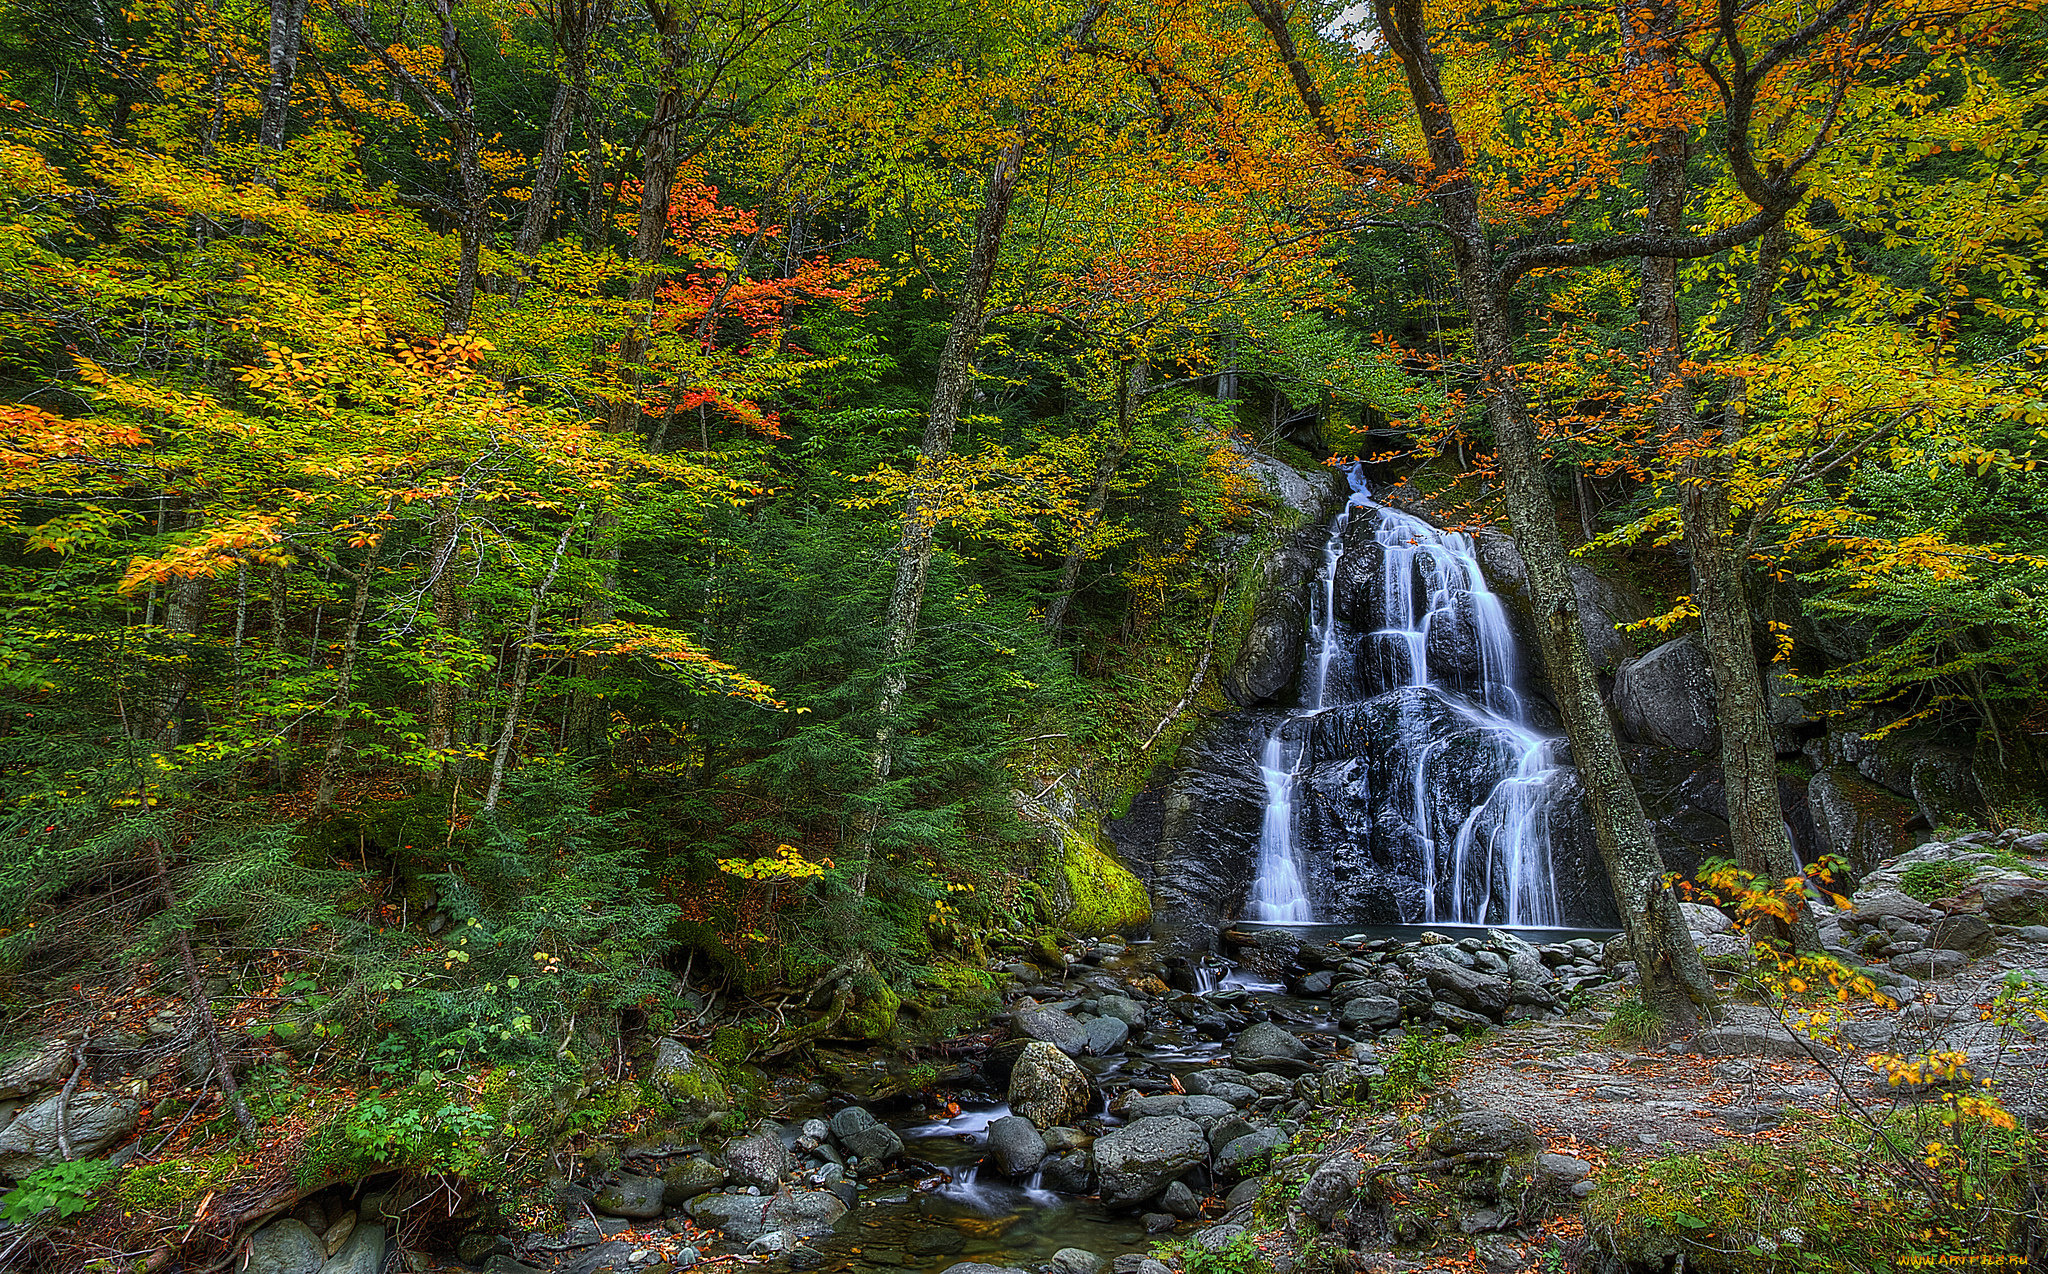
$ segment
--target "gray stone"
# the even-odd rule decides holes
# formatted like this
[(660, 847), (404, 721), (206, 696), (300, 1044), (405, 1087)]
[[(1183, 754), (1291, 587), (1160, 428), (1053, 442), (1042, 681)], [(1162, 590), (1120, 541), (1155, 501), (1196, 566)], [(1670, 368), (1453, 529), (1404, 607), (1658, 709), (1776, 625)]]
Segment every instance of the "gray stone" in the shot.
[(1040, 1178), (1043, 1188), (1063, 1194), (1085, 1194), (1090, 1192), (1093, 1176), (1088, 1155), (1085, 1151), (1075, 1150), (1049, 1158), (1041, 1164)]
[(694, 1155), (670, 1165), (664, 1171), (661, 1179), (664, 1186), (663, 1201), (666, 1208), (678, 1208), (691, 1199), (719, 1188), (726, 1184), (728, 1178), (725, 1168), (706, 1156)]
[(1382, 996), (1369, 996), (1345, 1002), (1340, 1014), (1340, 1022), (1349, 1030), (1378, 1030), (1398, 1024), (1401, 1019), (1401, 1006), (1397, 1000)]
[(1023, 1049), (1012, 1071), (1007, 1095), (1011, 1110), (1041, 1128), (1049, 1128), (1066, 1124), (1086, 1112), (1090, 1104), (1090, 1088), (1087, 1076), (1075, 1062), (1051, 1044), (1034, 1041)]
[(1308, 584), (1320, 565), (1319, 547), (1326, 534), (1321, 526), (1308, 526), (1266, 556), (1262, 562), (1251, 622), (1231, 667), (1219, 680), (1225, 696), (1240, 707), (1258, 706), (1284, 691), (1295, 678), (1308, 621)]
[(1220, 1119), (1234, 1115), (1237, 1110), (1237, 1106), (1219, 1094), (1210, 1093), (1185, 1097), (1178, 1112), (1182, 1117), (1193, 1120), (1206, 1126)]
[(292, 1218), (285, 1218), (266, 1225), (252, 1234), (244, 1274), (318, 1274), (326, 1260), (326, 1252), (318, 1236), (302, 1222)]
[(732, 1108), (729, 1093), (723, 1079), (716, 1070), (679, 1042), (665, 1037), (657, 1042), (656, 1055), (649, 1071), (649, 1079), (656, 1092), (671, 1107), (671, 1116), (677, 1123), (695, 1131), (715, 1126), (724, 1120)]
[(1928, 939), (1929, 945), (1945, 950), (1961, 952), (1974, 956), (1986, 953), (1994, 945), (1995, 937), (1990, 925), (1981, 916), (1965, 912), (1941, 919), (1931, 926)]
[(1485, 1112), (1469, 1112), (1450, 1117), (1432, 1131), (1426, 1142), (1429, 1152), (1441, 1158), (1470, 1153), (1514, 1155), (1534, 1151), (1541, 1142), (1529, 1124), (1509, 1116)]
[(1258, 1091), (1247, 1085), (1222, 1082), (1214, 1082), (1203, 1089), (1202, 1095), (1213, 1097), (1240, 1108), (1247, 1107), (1255, 1103), (1260, 1095)]
[(1948, 976), (1960, 971), (1969, 959), (1962, 951), (1931, 949), (1911, 952), (1892, 956), (1889, 963), (1893, 971), (1921, 980)]
[(1105, 1016), (1092, 1019), (1085, 1025), (1082, 1052), (1092, 1056), (1106, 1056), (1121, 1049), (1129, 1037), (1130, 1028), (1128, 1023), (1118, 1017)]
[(68, 1042), (61, 1039), (51, 1039), (42, 1042), (4, 1067), (0, 1067), (0, 1099), (27, 1096), (62, 1083), (72, 1070), (73, 1060)]
[(1143, 1025), (1146, 1019), (1145, 1009), (1137, 1000), (1121, 995), (1104, 995), (1099, 1002), (1101, 1011), (1104, 1015), (1115, 1018), (1132, 1027)]
[(1801, 1040), (1789, 1031), (1775, 1024), (1729, 1023), (1708, 1027), (1698, 1032), (1689, 1043), (1693, 1051), (1703, 1055), (1772, 1056), (1804, 1059), (1810, 1057)]
[(500, 1253), (489, 1256), (484, 1266), (485, 1274), (545, 1274), (545, 1272), (516, 1260), (510, 1254)]
[(1678, 750), (1706, 753), (1718, 749), (1719, 737), (1714, 685), (1706, 657), (1689, 637), (1679, 637), (1619, 666), (1611, 698), (1625, 737), (1634, 742)]
[(1512, 988), (1508, 980), (1467, 968), (1443, 956), (1429, 955), (1415, 961), (1415, 970), (1438, 998), (1447, 998), (1458, 1006), (1497, 1017), (1507, 1009), (1512, 997)]
[(998, 1266), (980, 1262), (960, 1262), (946, 1268), (941, 1274), (1024, 1274), (1026, 1272), (1016, 1267)]
[(583, 1248), (569, 1255), (557, 1268), (559, 1274), (614, 1274), (635, 1268), (631, 1259), (636, 1247), (624, 1241), (607, 1241)]
[(771, 1126), (730, 1143), (724, 1148), (728, 1172), (734, 1181), (758, 1187), (765, 1192), (773, 1190), (793, 1166), (789, 1152)]
[(1046, 1274), (1098, 1274), (1105, 1264), (1104, 1259), (1092, 1251), (1076, 1248), (1064, 1248), (1056, 1251), (1046, 1266)]
[(1695, 903), (1679, 903), (1680, 908), (1690, 929), (1696, 934), (1720, 934), (1730, 932), (1734, 926), (1734, 921), (1718, 908)]
[[(68, 1131), (74, 1158), (92, 1158), (127, 1136), (139, 1122), (142, 1106), (138, 1099), (107, 1091), (74, 1092), (68, 1105)], [(57, 1142), (57, 1114), (62, 1095), (59, 1091), (22, 1110), (0, 1133), (0, 1177), (18, 1178), (63, 1158)]]
[(1263, 1127), (1229, 1141), (1215, 1153), (1214, 1162), (1217, 1175), (1226, 1180), (1233, 1180), (1262, 1170), (1272, 1154), (1288, 1146), (1292, 1138), (1277, 1128)]
[(612, 1216), (639, 1219), (660, 1217), (664, 1206), (665, 1183), (661, 1178), (622, 1174), (596, 1192), (590, 1204), (595, 1210)]
[(1248, 1072), (1267, 1072), (1289, 1076), (1299, 1076), (1315, 1069), (1313, 1052), (1291, 1033), (1270, 1022), (1257, 1022), (1241, 1032), (1231, 1044), (1230, 1057), (1235, 1066)]
[(831, 1134), (847, 1152), (867, 1162), (885, 1163), (892, 1162), (904, 1153), (904, 1145), (900, 1136), (892, 1129), (881, 1123), (865, 1108), (850, 1105), (834, 1114), (830, 1122)]
[(1338, 1213), (1350, 1203), (1357, 1186), (1360, 1168), (1356, 1161), (1346, 1155), (1324, 1161), (1304, 1181), (1296, 1204), (1318, 1229), (1328, 1230)]
[(795, 1236), (781, 1230), (775, 1230), (757, 1237), (749, 1242), (746, 1249), (749, 1254), (776, 1254), (790, 1251), (800, 1245), (800, 1240)]
[(1995, 923), (2019, 926), (2048, 925), (2048, 881), (2005, 879), (1986, 882), (1979, 887), (1978, 894), (1985, 918)]
[(385, 1259), (385, 1231), (382, 1225), (373, 1223), (353, 1224), (322, 1266), (319, 1274), (380, 1274)]
[(987, 1152), (985, 1161), (1004, 1176), (1014, 1180), (1028, 1177), (1038, 1168), (1046, 1154), (1045, 1142), (1037, 1127), (1028, 1119), (1014, 1114), (993, 1121), (988, 1128)]
[(1199, 1126), (1188, 1120), (1169, 1116), (1140, 1119), (1110, 1132), (1095, 1143), (1094, 1152), (1104, 1206), (1116, 1208), (1134, 1207), (1158, 1198), (1169, 1183), (1207, 1158), (1208, 1145)]
[(1932, 923), (1941, 915), (1931, 907), (1894, 888), (1860, 889), (1852, 900), (1854, 908), (1849, 918), (1859, 922), (1882, 923), (1888, 916), (1919, 924)]
[(333, 1223), (319, 1230), (323, 1248), (331, 1259), (353, 1233), (357, 1225), (358, 1215), (351, 1210), (342, 1213)]
[(1592, 1165), (1585, 1161), (1573, 1157), (1552, 1153), (1538, 1154), (1535, 1163), (1536, 1176), (1539, 1186), (1561, 1191), (1590, 1176), (1593, 1170)]
[(1190, 1220), (1199, 1217), (1201, 1210), (1201, 1200), (1184, 1182), (1176, 1181), (1169, 1185), (1157, 1203), (1161, 1210), (1184, 1220)]
[(1018, 1034), (1026, 1038), (1051, 1044), (1069, 1056), (1079, 1055), (1086, 1043), (1086, 1031), (1080, 1022), (1062, 1010), (1031, 1005), (1027, 1001), (1027, 1007), (1020, 1008), (1013, 1015), (1013, 1021)]
[(770, 1196), (707, 1194), (689, 1201), (684, 1211), (699, 1224), (717, 1227), (733, 1242), (747, 1242), (773, 1230), (783, 1230), (802, 1236), (829, 1233), (838, 1219), (846, 1213), (846, 1206), (836, 1194), (825, 1191), (789, 1191)]
[(1237, 1237), (1248, 1232), (1242, 1224), (1227, 1223), (1212, 1226), (1198, 1232), (1192, 1236), (1192, 1242), (1209, 1252), (1221, 1252)]

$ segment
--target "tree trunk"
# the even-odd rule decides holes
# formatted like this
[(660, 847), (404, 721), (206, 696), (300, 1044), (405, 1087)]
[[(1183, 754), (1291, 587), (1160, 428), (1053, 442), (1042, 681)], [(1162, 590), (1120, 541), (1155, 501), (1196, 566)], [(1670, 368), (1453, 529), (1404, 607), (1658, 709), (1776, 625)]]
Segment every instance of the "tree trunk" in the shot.
[(517, 733), (517, 729), (530, 674), (534, 646), (538, 639), (541, 617), (547, 595), (556, 579), (568, 543), (580, 517), (583, 505), (579, 505), (561, 534), (546, 573), (534, 594), (523, 639), (517, 659), (503, 724), (494, 752), (491, 773), (483, 805), (486, 810), (494, 809), (500, 795), (504, 775)]
[(204, 616), (209, 580), (202, 576), (176, 578), (168, 590), (164, 628), (177, 653), (162, 686), (149, 729), (149, 737), (164, 747), (175, 747), (182, 740), (185, 704), (199, 672), (193, 650)]
[(428, 584), (436, 622), (427, 653), (431, 679), (426, 745), (435, 758), (431, 763), (431, 779), (438, 787), (448, 781), (454, 741), (453, 706), (457, 683), (450, 666), (456, 636), (458, 604), (454, 569), (459, 529), (461, 495), (459, 491), (446, 496), (447, 506), (434, 525)]
[(1048, 633), (1056, 637), (1063, 623), (1095, 533), (1101, 522), (1112, 484), (1130, 445), (1134, 401), (1143, 390), (1134, 381), (1130, 362), (1122, 362), (1117, 409), (1117, 431), (1098, 464), (1092, 489), (1073, 542), (1064, 560), (1060, 577), (1047, 608), (1044, 622)]
[(1458, 125), (1443, 89), (1419, 0), (1373, 0), (1380, 31), (1402, 64), (1434, 172), (1430, 195), (1448, 235), (1483, 380), (1481, 395), (1496, 437), (1503, 488), (1512, 528), (1524, 556), (1538, 616), (1539, 646), (1589, 800), (1600, 848), (1641, 978), (1643, 999), (1671, 1033), (1688, 1033), (1716, 1009), (1716, 997), (1676, 898), (1663, 881), (1663, 867), (1591, 668), (1534, 420), (1516, 376), (1511, 323), (1498, 291), (1491, 250)]
[(267, 55), (270, 75), (261, 94), (262, 111), (259, 126), (259, 144), (274, 150), (282, 149), (288, 122), (304, 21), (308, 0), (271, 0)]
[[(986, 304), (1000, 255), (1002, 235), (1021, 173), (1031, 125), (1031, 111), (1027, 109), (1015, 136), (999, 155), (989, 175), (955, 311), (938, 361), (932, 404), (920, 449), (918, 468), (935, 465), (948, 456), (971, 380), (975, 352), (986, 328)], [(914, 483), (899, 513), (900, 532), (894, 581), (885, 617), (881, 684), (877, 704), (878, 723), (870, 761), (876, 785), (886, 782), (893, 766), (893, 726), (908, 685), (907, 657), (915, 640), (932, 552), (932, 532), (938, 511), (927, 508)], [(854, 882), (856, 893), (864, 897), (873, 850), (873, 820), (861, 835), (861, 849)], [(1070, 40), (1081, 40), (1106, 8), (1099, 0), (1085, 12), (1070, 33)]]
[[(1706, 438), (1686, 366), (1685, 334), (1678, 306), (1678, 261), (1648, 256), (1640, 264), (1639, 314), (1657, 400), (1659, 433), (1682, 437), (1691, 445), (1677, 477), (1682, 529), (1716, 697), (1728, 820), (1735, 856), (1743, 867), (1775, 882), (1798, 876), (1801, 869), (1788, 837), (1778, 786), (1778, 767), (1765, 713), (1766, 696), (1755, 653), (1754, 621), (1743, 578), (1746, 565), (1734, 527), (1726, 484), (1726, 445), (1736, 439), (1725, 432), (1718, 445)], [(1684, 135), (1673, 131), (1652, 143), (1645, 222), (1648, 231), (1677, 233), (1683, 229), (1688, 155)], [(1642, 6), (1644, 59), (1662, 62), (1670, 45), (1663, 34), (1672, 17), (1667, 7)], [(1817, 926), (1803, 910), (1789, 929), (1778, 921), (1764, 920), (1762, 934), (1806, 950), (1820, 950)]]
[(545, 127), (541, 152), (535, 164), (533, 183), (515, 246), (520, 255), (532, 256), (540, 249), (552, 220), (557, 192), (565, 166), (569, 133), (577, 120), (580, 86), (566, 77), (557, 89), (549, 119)]
[[(241, 1131), (252, 1142), (256, 1140), (259, 1130), (241, 1094), (220, 1036), (219, 1028), (185, 926), (177, 924), (175, 941), (186, 982), (189, 1006), (199, 1024), (215, 1069), (215, 1080)], [(175, 918), (178, 904), (168, 870), (163, 845), (159, 838), (151, 837), (148, 842), (152, 855), (155, 879), (160, 902), (168, 914)]]
[(355, 588), (344, 636), (334, 721), (318, 783), (316, 808), (323, 811), (331, 806), (337, 793), (340, 763), (345, 746), (348, 727), (353, 717), (352, 682), (360, 647), (360, 634), (371, 588), (371, 583), (382, 540), (380, 536), (370, 542), (365, 560), (356, 575)]

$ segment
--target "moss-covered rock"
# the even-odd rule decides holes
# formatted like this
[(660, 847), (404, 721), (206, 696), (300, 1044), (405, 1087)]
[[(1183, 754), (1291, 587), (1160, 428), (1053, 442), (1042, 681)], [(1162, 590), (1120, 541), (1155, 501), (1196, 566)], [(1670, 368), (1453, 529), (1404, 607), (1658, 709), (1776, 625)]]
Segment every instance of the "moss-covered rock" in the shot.
[(1149, 925), (1152, 915), (1150, 898), (1143, 885), (1090, 835), (1075, 831), (1063, 838), (1057, 862), (1058, 876), (1051, 891), (1055, 906), (1054, 922), (1078, 935), (1091, 936), (1136, 932)]
[(830, 1034), (834, 1038), (853, 1041), (882, 1040), (896, 1029), (902, 999), (888, 983), (870, 971), (856, 978), (853, 999), (843, 1016)]

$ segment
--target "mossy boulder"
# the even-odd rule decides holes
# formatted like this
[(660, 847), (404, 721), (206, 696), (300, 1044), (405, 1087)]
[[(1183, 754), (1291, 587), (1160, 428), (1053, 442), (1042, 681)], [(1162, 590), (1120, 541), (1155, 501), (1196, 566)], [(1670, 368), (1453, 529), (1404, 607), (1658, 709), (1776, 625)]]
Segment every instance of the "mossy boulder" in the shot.
[(1050, 890), (1054, 908), (1053, 920), (1063, 928), (1085, 937), (1142, 931), (1150, 924), (1152, 913), (1150, 898), (1144, 886), (1090, 835), (1075, 831), (1063, 837)]
[(856, 977), (853, 998), (844, 1015), (830, 1033), (833, 1038), (857, 1042), (884, 1039), (895, 1030), (903, 1000), (887, 982), (871, 972)]
[(715, 1127), (725, 1119), (734, 1106), (729, 1081), (721, 1069), (674, 1040), (664, 1038), (658, 1042), (656, 1056), (649, 1071), (649, 1080), (657, 1095), (657, 1108), (680, 1125), (694, 1131)]

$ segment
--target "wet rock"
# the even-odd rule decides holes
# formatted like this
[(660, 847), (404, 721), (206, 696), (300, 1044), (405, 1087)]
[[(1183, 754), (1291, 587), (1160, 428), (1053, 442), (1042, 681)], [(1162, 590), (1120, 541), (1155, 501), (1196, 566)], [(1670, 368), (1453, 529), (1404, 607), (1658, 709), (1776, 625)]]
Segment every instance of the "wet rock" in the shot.
[(1136, 1000), (1126, 996), (1113, 994), (1102, 996), (1099, 1002), (1101, 1014), (1121, 1021), (1131, 1027), (1142, 1026), (1147, 1018), (1145, 1008)]
[(1611, 697), (1623, 734), (1631, 741), (1684, 751), (1712, 752), (1718, 749), (1719, 736), (1714, 685), (1706, 657), (1689, 637), (1681, 637), (1654, 648), (1639, 658), (1621, 663)]
[(1439, 998), (1448, 998), (1456, 1005), (1497, 1018), (1511, 1003), (1512, 988), (1507, 980), (1465, 967), (1444, 956), (1425, 956), (1415, 961), (1415, 972), (1421, 975), (1428, 986)]
[(1111, 1132), (1096, 1142), (1094, 1152), (1104, 1206), (1127, 1209), (1157, 1199), (1169, 1183), (1207, 1158), (1208, 1145), (1199, 1126), (1189, 1120), (1168, 1116), (1139, 1119)]
[(656, 1092), (671, 1108), (671, 1117), (687, 1128), (700, 1130), (716, 1126), (730, 1113), (731, 1105), (723, 1076), (679, 1042), (665, 1038), (658, 1041), (655, 1058), (649, 1070), (649, 1081)]
[(1251, 883), (1266, 799), (1257, 762), (1273, 718), (1255, 714), (1227, 714), (1199, 727), (1179, 749), (1177, 772), (1162, 801), (1160, 830), (1152, 855), (1153, 931), (1161, 956), (1205, 952), (1211, 947), (1226, 911), (1234, 910)]
[[(68, 1105), (68, 1131), (74, 1158), (90, 1158), (107, 1149), (131, 1133), (139, 1121), (142, 1105), (137, 1099), (108, 1091), (74, 1092)], [(0, 1133), (0, 1177), (20, 1178), (39, 1168), (62, 1160), (57, 1138), (57, 1116), (62, 1095), (59, 1091), (22, 1110)]]
[(332, 1257), (356, 1230), (358, 1218), (353, 1210), (344, 1212), (330, 1225), (319, 1229), (324, 1250)]
[(270, 1223), (256, 1231), (250, 1238), (245, 1274), (318, 1274), (328, 1255), (318, 1236), (302, 1222), (291, 1217)]
[(606, 1274), (634, 1268), (631, 1257), (636, 1247), (623, 1241), (607, 1241), (581, 1249), (570, 1255), (557, 1267), (558, 1274)]
[(725, 1150), (728, 1172), (734, 1181), (758, 1187), (765, 1192), (772, 1191), (793, 1166), (788, 1150), (771, 1126), (729, 1144)]
[(1322, 545), (1327, 533), (1321, 525), (1309, 524), (1269, 556), (1262, 565), (1251, 624), (1232, 667), (1220, 680), (1225, 695), (1239, 707), (1254, 707), (1273, 702), (1294, 680), (1308, 623), (1308, 583), (1319, 569)]
[(1401, 1005), (1396, 999), (1383, 996), (1368, 996), (1347, 1001), (1340, 1012), (1340, 1022), (1345, 1029), (1352, 1031), (1378, 1030), (1398, 1024), (1402, 1015)]
[(1310, 1049), (1291, 1033), (1269, 1022), (1258, 1022), (1247, 1028), (1231, 1043), (1230, 1056), (1235, 1066), (1248, 1072), (1267, 1072), (1290, 1076), (1299, 1076), (1315, 1069), (1314, 1055)]
[(872, 1114), (862, 1107), (850, 1106), (835, 1113), (829, 1123), (831, 1134), (847, 1152), (860, 1158), (865, 1162), (884, 1163), (892, 1162), (904, 1153), (904, 1145), (900, 1136), (892, 1129), (876, 1120)]
[(69, 1042), (61, 1039), (50, 1039), (42, 1042), (20, 1057), (0, 1069), (0, 1099), (23, 1097), (61, 1084), (70, 1074), (73, 1063)]
[(1169, 1185), (1157, 1203), (1161, 1210), (1184, 1220), (1197, 1218), (1201, 1212), (1201, 1200), (1184, 1182), (1176, 1181)]
[(911, 1235), (904, 1243), (904, 1251), (911, 1256), (949, 1255), (960, 1252), (965, 1246), (967, 1236), (956, 1228), (922, 1230)]
[(1223, 1251), (1235, 1238), (1248, 1232), (1245, 1226), (1233, 1223), (1226, 1223), (1206, 1228), (1193, 1235), (1191, 1241), (1206, 1251), (1214, 1253)]
[(660, 1217), (664, 1204), (665, 1184), (661, 1178), (622, 1174), (596, 1192), (590, 1204), (595, 1210), (612, 1216), (639, 1219)]
[(367, 1223), (352, 1226), (343, 1241), (333, 1249), (331, 1254), (320, 1270), (320, 1274), (381, 1274), (386, 1254), (385, 1230), (381, 1224)]
[(1026, 1274), (1026, 1272), (1016, 1267), (1006, 1267), (977, 1262), (960, 1262), (946, 1268), (941, 1274)]
[(690, 1201), (684, 1211), (699, 1224), (717, 1227), (734, 1242), (747, 1242), (773, 1230), (783, 1230), (802, 1236), (828, 1233), (847, 1208), (837, 1195), (826, 1191), (791, 1191), (769, 1196), (706, 1194)]
[(1090, 1020), (1085, 1027), (1082, 1051), (1090, 1056), (1106, 1056), (1121, 1049), (1129, 1037), (1129, 1024), (1116, 1017), (1105, 1016)]
[(1981, 916), (1970, 913), (1962, 913), (1941, 919), (1932, 926), (1927, 940), (1930, 945), (1947, 951), (1960, 952), (1975, 956), (1985, 954), (1994, 944), (1995, 936), (1990, 926)]
[(1063, 1248), (1056, 1252), (1047, 1264), (1046, 1274), (1099, 1274), (1105, 1263), (1099, 1255), (1088, 1250), (1075, 1248)]
[(1013, 1180), (1025, 1178), (1038, 1169), (1046, 1154), (1045, 1142), (1037, 1127), (1028, 1119), (1014, 1114), (993, 1121), (988, 1128), (987, 1152), (985, 1161), (1004, 1176)]
[(1066, 1055), (1049, 1043), (1034, 1042), (1024, 1048), (1011, 1073), (1007, 1098), (1012, 1110), (1043, 1129), (1069, 1123), (1087, 1110), (1090, 1103), (1090, 1087), (1086, 1074)]
[(1077, 1150), (1053, 1156), (1043, 1161), (1040, 1168), (1041, 1182), (1044, 1188), (1064, 1194), (1076, 1195), (1090, 1193), (1093, 1181), (1088, 1153)]
[(1847, 769), (1838, 767), (1818, 773), (1808, 782), (1808, 797), (1822, 851), (1839, 855), (1849, 863), (1852, 876), (1860, 878), (1879, 863), (1912, 847), (1913, 837), (1906, 827), (1919, 816), (1915, 806)]
[(662, 1174), (664, 1207), (677, 1209), (694, 1197), (716, 1190), (726, 1184), (728, 1178), (725, 1168), (704, 1155), (693, 1155), (669, 1166)]
[(1086, 1029), (1069, 1014), (1058, 1009), (1041, 1007), (1027, 1002), (1013, 1014), (1014, 1025), (1019, 1034), (1031, 1040), (1049, 1043), (1070, 1057), (1080, 1054), (1087, 1040)]

